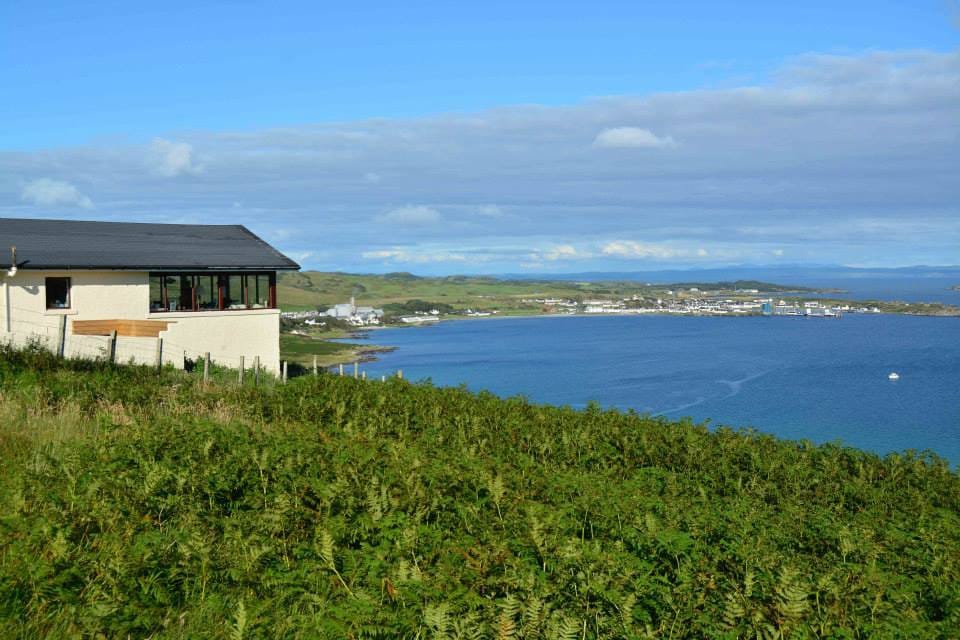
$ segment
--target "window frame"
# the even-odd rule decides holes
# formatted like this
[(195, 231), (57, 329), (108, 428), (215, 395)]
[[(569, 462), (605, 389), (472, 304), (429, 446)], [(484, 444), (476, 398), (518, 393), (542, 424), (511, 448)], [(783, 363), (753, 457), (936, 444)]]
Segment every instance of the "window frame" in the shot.
[[(150, 290), (149, 299), (149, 312), (153, 314), (174, 313), (233, 312), (266, 309), (277, 309), (276, 280), (276, 271), (232, 271), (175, 271), (149, 272), (148, 277)], [(217, 302), (216, 308), (200, 308), (197, 291), (201, 277), (214, 278), (216, 285), (215, 295)], [(251, 306), (249, 278), (267, 275), (268, 281), (267, 304), (263, 306)], [(177, 303), (183, 299), (184, 283), (189, 284), (191, 309), (171, 309), (167, 278), (177, 278), (179, 293)], [(235, 300), (228, 298), (227, 292), (229, 277), (242, 277), (242, 305), (237, 305)], [(160, 295), (160, 309), (154, 309), (154, 278), (159, 279)], [(233, 303), (227, 306), (228, 300)]]
[[(72, 309), (72, 278), (68, 276), (45, 276), (44, 282), (45, 309), (48, 311), (62, 311)], [(66, 304), (63, 306), (50, 306), (50, 281), (52, 280), (66, 281)]]

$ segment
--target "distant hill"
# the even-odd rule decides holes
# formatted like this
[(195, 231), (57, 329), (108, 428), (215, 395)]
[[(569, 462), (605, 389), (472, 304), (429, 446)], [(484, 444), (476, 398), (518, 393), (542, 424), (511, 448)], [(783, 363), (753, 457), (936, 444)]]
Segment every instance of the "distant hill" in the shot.
[(812, 292), (809, 288), (746, 279), (712, 282), (702, 279), (674, 284), (648, 284), (634, 279), (572, 280), (517, 278), (461, 275), (424, 277), (404, 272), (377, 275), (306, 271), (280, 275), (278, 297), (283, 308), (288, 310), (313, 309), (347, 301), (352, 295), (359, 304), (383, 307), (407, 303), (412, 300), (426, 301), (458, 307), (489, 308), (507, 312), (517, 309), (523, 301), (535, 298), (562, 298), (569, 299), (642, 295), (657, 296), (672, 288), (733, 291), (755, 289), (766, 292)]

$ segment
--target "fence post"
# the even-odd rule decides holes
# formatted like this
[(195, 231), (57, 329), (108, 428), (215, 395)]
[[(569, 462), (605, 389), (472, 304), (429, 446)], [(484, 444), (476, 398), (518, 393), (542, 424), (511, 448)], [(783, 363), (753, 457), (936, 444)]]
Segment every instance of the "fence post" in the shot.
[(163, 342), (162, 338), (158, 337), (157, 339), (155, 353), (155, 365), (158, 373), (162, 371)]
[(353, 376), (355, 379), (358, 378), (359, 372), (358, 362), (354, 362), (354, 369)]
[(339, 366), (339, 376), (343, 377), (344, 375), (344, 367), (343, 363), (340, 363)]
[(317, 357), (315, 354), (313, 357), (313, 374), (315, 377), (318, 373), (318, 368)]
[(209, 381), (210, 368), (211, 360), (210, 353), (206, 352), (204, 356), (203, 379), (203, 383), (206, 385)]
[(242, 354), (240, 357), (239, 371), (238, 376), (238, 381), (241, 386), (244, 384), (245, 362), (245, 358)]
[(400, 379), (403, 379), (403, 373), (402, 369), (398, 369), (397, 373), (397, 377)]
[(367, 376), (366, 375), (366, 371), (363, 371), (361, 374), (361, 376), (362, 380), (366, 380)]
[(282, 383), (285, 384), (287, 383), (288, 373), (288, 363), (289, 362), (285, 361), (282, 364)]
[(113, 329), (110, 334), (108, 346), (108, 358), (110, 363), (114, 364), (116, 360), (117, 331), (118, 330)]
[(60, 359), (64, 357), (65, 349), (66, 329), (67, 319), (66, 315), (61, 315), (59, 319), (57, 341), (57, 355)]
[(259, 356), (255, 356), (253, 368), (254, 368), (254, 385), (257, 386), (259, 385), (260, 373), (260, 360)]

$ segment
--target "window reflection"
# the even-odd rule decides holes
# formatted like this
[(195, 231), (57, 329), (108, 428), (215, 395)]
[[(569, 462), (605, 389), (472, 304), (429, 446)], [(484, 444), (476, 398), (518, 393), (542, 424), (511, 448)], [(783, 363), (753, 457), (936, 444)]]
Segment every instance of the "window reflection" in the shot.
[(262, 309), (275, 307), (275, 293), (276, 278), (275, 273), (151, 273), (149, 277), (150, 312)]

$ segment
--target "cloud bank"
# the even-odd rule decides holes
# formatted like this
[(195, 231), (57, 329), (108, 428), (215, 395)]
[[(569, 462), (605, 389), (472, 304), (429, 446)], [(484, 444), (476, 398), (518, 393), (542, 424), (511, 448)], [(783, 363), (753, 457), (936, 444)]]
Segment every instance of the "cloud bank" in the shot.
[(90, 199), (79, 191), (76, 186), (65, 181), (46, 178), (37, 178), (24, 185), (20, 195), (21, 200), (42, 207), (62, 205), (71, 206), (77, 206), (83, 208), (92, 208), (93, 204)]
[(199, 173), (203, 167), (195, 162), (192, 145), (184, 142), (175, 142), (156, 137), (151, 143), (147, 155), (149, 168), (157, 175), (165, 177), (173, 177), (181, 175)]
[(667, 148), (677, 146), (672, 137), (668, 136), (661, 137), (656, 135), (649, 130), (637, 127), (615, 127), (602, 130), (594, 139), (594, 146), (605, 148)]
[(161, 132), (150, 142), (111, 143), (25, 152), (0, 150), (0, 215), (246, 224), (292, 254), (309, 256), (308, 267), (351, 270), (388, 270), (402, 263), (420, 265), (424, 271), (495, 271), (639, 268), (789, 261), (883, 265), (960, 263), (960, 52), (900, 51), (841, 56), (812, 54), (790, 60), (767, 80), (749, 86), (599, 98), (568, 106), (505, 106), (475, 113), (309, 125), (251, 131)]

